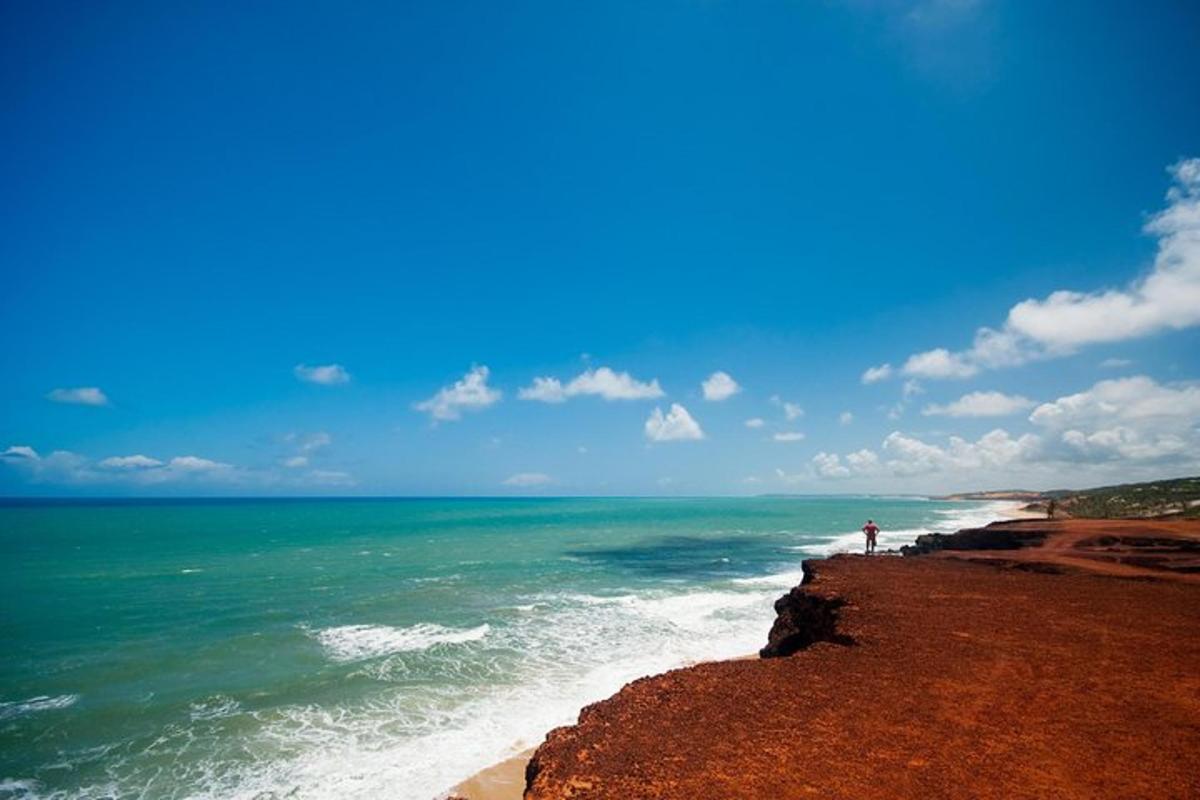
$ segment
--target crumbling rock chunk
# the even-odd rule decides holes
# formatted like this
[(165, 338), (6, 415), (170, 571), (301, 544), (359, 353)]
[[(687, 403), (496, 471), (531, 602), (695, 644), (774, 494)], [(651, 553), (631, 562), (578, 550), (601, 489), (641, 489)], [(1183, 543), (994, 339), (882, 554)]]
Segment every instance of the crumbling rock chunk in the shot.
[(802, 589), (803, 584), (810, 582), (813, 574), (808, 562), (803, 563), (805, 578), (801, 587), (795, 587), (775, 602), (774, 606), (777, 616), (768, 635), (768, 643), (758, 652), (761, 658), (785, 657), (821, 641), (852, 645), (853, 639), (837, 631), (839, 609), (846, 604), (842, 598), (825, 596)]

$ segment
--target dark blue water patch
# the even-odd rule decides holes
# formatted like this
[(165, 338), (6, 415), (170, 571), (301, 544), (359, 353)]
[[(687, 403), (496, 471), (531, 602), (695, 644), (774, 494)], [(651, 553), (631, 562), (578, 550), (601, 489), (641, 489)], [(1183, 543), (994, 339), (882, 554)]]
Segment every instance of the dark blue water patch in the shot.
[(780, 561), (780, 549), (771, 542), (749, 537), (709, 537), (674, 535), (619, 547), (580, 548), (568, 551), (568, 555), (609, 567), (650, 577), (664, 577), (729, 578), (755, 576), (763, 573), (767, 566)]

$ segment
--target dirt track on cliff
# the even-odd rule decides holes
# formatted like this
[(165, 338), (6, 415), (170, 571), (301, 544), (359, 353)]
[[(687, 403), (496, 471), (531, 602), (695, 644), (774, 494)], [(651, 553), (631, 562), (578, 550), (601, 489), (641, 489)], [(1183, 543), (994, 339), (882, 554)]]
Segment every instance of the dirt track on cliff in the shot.
[(857, 798), (1200, 798), (1200, 586), (1182, 581), (1128, 580), (1092, 574), (1044, 574), (962, 561), (963, 552), (934, 558), (840, 557), (816, 563), (817, 577), (808, 590), (845, 599), (837, 628), (855, 644), (819, 643), (788, 658), (711, 663), (637, 681), (609, 699), (584, 710), (578, 725), (553, 731), (535, 755), (527, 798)]

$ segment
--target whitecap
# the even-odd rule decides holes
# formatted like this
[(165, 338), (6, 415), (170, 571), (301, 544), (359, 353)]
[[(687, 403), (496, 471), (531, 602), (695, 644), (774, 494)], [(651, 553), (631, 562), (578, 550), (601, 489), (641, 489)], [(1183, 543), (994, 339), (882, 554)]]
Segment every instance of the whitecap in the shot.
[(236, 715), (242, 711), (242, 705), (236, 700), (228, 696), (218, 694), (200, 701), (195, 702), (190, 705), (190, 718), (194, 721), (218, 719)]
[(8, 720), (43, 711), (65, 709), (75, 704), (80, 696), (73, 694), (53, 696), (38, 696), (21, 701), (0, 702), (0, 720)]
[(374, 658), (400, 652), (421, 651), (439, 644), (458, 644), (481, 640), (490, 632), (490, 626), (486, 623), (470, 629), (457, 629), (430, 623), (422, 623), (406, 627), (363, 624), (332, 627), (316, 631), (313, 635), (335, 661), (355, 661)]

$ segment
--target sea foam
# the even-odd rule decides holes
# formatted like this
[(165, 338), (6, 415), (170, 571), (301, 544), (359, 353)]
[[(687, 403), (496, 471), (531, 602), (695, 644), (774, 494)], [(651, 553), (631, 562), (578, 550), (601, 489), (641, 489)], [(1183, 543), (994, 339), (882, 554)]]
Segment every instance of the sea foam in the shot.
[(313, 635), (333, 660), (346, 662), (375, 658), (401, 652), (424, 650), (438, 644), (459, 644), (483, 639), (491, 631), (487, 623), (468, 629), (457, 629), (429, 623), (422, 623), (407, 627), (365, 624), (338, 626), (316, 631)]

